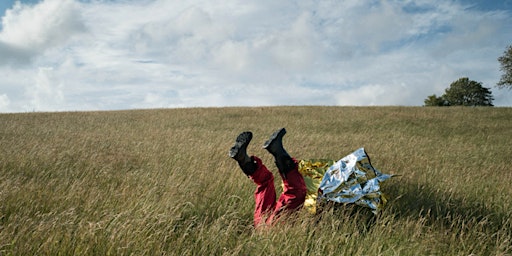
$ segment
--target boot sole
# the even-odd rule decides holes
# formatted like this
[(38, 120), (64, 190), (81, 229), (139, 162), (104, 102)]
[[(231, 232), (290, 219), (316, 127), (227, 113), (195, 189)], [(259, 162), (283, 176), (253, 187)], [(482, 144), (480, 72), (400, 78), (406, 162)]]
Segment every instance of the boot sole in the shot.
[(236, 159), (239, 152), (243, 152), (245, 155), (246, 149), (248, 145), (252, 139), (252, 133), (250, 132), (241, 132), (243, 133), (239, 134), (233, 147), (230, 149), (229, 156)]
[(272, 142), (279, 138), (281, 138), (286, 134), (286, 130), (285, 128), (281, 128), (273, 133), (268, 140), (264, 143), (263, 148), (265, 149), (269, 147)]

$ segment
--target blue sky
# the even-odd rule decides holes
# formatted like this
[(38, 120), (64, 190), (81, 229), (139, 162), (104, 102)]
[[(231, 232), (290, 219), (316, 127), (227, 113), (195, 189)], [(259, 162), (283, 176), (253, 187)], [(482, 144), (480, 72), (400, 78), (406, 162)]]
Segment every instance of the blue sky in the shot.
[(512, 106), (512, 91), (495, 87), (501, 76), (497, 59), (512, 42), (512, 1), (379, 0), (311, 1), (274, 1), (228, 0), (217, 6), (214, 1), (122, 0), (57, 0), (23, 1), (1, 0), (0, 5), (0, 112), (100, 110), (152, 108), (297, 105), (382, 106), (392, 105), (421, 106), (424, 99), (433, 94), (442, 95), (452, 82), (462, 77), (468, 77), (492, 89), (496, 106)]

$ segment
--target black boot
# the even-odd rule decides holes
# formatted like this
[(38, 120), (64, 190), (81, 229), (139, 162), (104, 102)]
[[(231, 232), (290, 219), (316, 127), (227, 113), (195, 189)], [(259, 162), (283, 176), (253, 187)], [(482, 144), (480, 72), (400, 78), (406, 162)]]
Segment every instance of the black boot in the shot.
[(282, 143), (282, 139), (286, 132), (285, 128), (281, 128), (272, 134), (268, 140), (267, 140), (263, 146), (268, 151), (273, 155), (275, 159), (275, 163), (283, 177), (286, 178), (286, 174), (290, 171), (296, 168), (296, 164), (284, 148)]
[(250, 142), (252, 138), (252, 134), (249, 130), (238, 135), (235, 142), (234, 146), (230, 149), (229, 156), (237, 161), (239, 165), (243, 172), (247, 175), (252, 175), (256, 170), (256, 165), (252, 158), (247, 155), (247, 147)]

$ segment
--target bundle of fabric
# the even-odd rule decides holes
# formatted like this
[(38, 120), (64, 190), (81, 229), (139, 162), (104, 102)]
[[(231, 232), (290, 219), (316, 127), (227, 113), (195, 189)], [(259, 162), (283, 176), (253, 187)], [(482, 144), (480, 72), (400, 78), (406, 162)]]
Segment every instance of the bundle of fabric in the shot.
[(310, 212), (315, 213), (317, 205), (330, 201), (345, 204), (355, 204), (361, 206), (370, 208), (375, 215), (385, 206), (387, 201), (386, 197), (380, 190), (380, 183), (392, 177), (392, 175), (384, 174), (372, 166), (369, 157), (363, 147), (335, 162), (327, 159), (312, 159), (299, 161), (299, 172), (303, 175), (308, 191), (304, 205)]

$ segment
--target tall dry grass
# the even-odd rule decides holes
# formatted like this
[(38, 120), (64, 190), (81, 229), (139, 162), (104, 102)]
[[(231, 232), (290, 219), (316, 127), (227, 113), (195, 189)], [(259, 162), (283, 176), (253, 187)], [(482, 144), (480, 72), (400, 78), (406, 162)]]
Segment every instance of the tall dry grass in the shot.
[[(512, 207), (511, 168), (512, 108), (346, 107), (270, 107), (266, 108), (222, 108), (56, 113), (0, 114), (0, 255), (322, 255), (512, 255)], [(275, 172), (272, 157), (260, 147), (270, 134), (279, 127), (287, 127), (284, 143), (290, 153), (297, 158), (339, 158), (360, 147), (365, 147), (375, 167), (386, 173), (401, 175), (385, 183), (382, 190), (391, 197), (387, 207), (376, 219), (370, 219), (363, 209), (347, 207), (328, 210), (316, 217), (301, 212), (286, 222), (265, 230), (252, 229), (253, 193), (254, 186), (227, 154), (237, 134), (244, 130), (253, 130), (254, 136), (249, 152), (258, 155)]]

